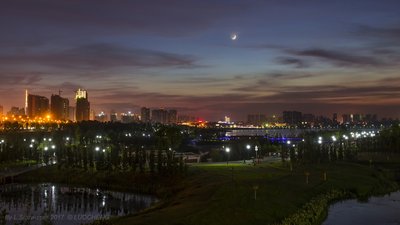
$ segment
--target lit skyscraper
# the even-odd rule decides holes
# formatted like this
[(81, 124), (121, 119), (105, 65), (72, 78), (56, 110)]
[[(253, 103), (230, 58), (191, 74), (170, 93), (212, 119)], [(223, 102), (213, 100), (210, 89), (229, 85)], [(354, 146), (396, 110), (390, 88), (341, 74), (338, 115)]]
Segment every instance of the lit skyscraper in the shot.
[(90, 104), (88, 100), (88, 95), (86, 91), (87, 90), (79, 89), (76, 92), (76, 121), (82, 121), (89, 120), (90, 118)]
[(26, 88), (25, 93), (25, 107), (24, 105), (25, 115), (29, 116), (28, 115), (28, 91)]
[(75, 99), (82, 98), (88, 99), (87, 91), (82, 89), (78, 89), (76, 92)]

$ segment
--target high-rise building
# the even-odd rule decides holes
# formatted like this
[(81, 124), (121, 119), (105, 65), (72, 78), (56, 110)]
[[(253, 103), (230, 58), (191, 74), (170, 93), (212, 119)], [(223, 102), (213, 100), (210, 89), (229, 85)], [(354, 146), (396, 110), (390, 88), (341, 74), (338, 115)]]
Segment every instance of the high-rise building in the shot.
[(107, 115), (103, 112), (100, 113), (95, 116), (95, 120), (101, 122), (107, 122), (108, 120)]
[(3, 107), (4, 106), (0, 105), (0, 116), (3, 116)]
[(348, 124), (352, 122), (352, 119), (350, 115), (348, 114), (343, 114), (342, 117), (342, 123), (344, 124)]
[(177, 122), (177, 110), (173, 109), (170, 109), (168, 112), (168, 123), (171, 124), (176, 124)]
[(7, 112), (7, 116), (13, 116), (11, 115), (20, 116), (26, 115), (25, 110), (24, 108), (21, 108), (13, 106), (14, 107), (11, 107), (10, 111)]
[(161, 109), (153, 109), (152, 112), (152, 117), (151, 119), (153, 122), (160, 123), (164, 124), (167, 123), (168, 114), (167, 110)]
[(41, 117), (47, 117), (49, 112), (49, 99), (43, 96), (34, 95), (28, 94), (28, 110), (27, 114), (30, 118)]
[(69, 109), (69, 115), (68, 119), (72, 121), (76, 121), (76, 108), (72, 106), (70, 106)]
[(353, 122), (356, 123), (362, 122), (363, 118), (364, 117), (360, 114), (354, 114), (353, 117)]
[(283, 120), (286, 124), (293, 125), (297, 125), (301, 123), (302, 121), (302, 113), (297, 111), (284, 111), (283, 114)]
[(128, 113), (122, 113), (121, 116), (121, 122), (124, 123), (131, 123), (139, 121), (139, 115), (137, 114), (135, 114), (129, 111)]
[(367, 114), (364, 116), (363, 116), (362, 120), (363, 122), (372, 123), (377, 122), (378, 119), (376, 114), (373, 114), (369, 113)]
[(26, 88), (25, 93), (25, 103), (24, 107), (25, 115), (28, 116), (28, 91)]
[(88, 95), (86, 90), (82, 89), (78, 89), (76, 92), (75, 98), (77, 99), (79, 98), (83, 98), (88, 99)]
[(302, 118), (302, 122), (305, 122), (310, 124), (315, 122), (316, 120), (315, 115), (308, 113), (304, 114), (303, 114)]
[(76, 121), (85, 121), (90, 119), (90, 103), (88, 100), (88, 95), (86, 91), (87, 90), (79, 89), (76, 92)]
[(110, 115), (110, 120), (111, 122), (115, 122), (118, 121), (117, 114), (114, 110), (111, 110)]
[(249, 114), (247, 117), (247, 122), (249, 125), (253, 125), (258, 126), (262, 125), (267, 122), (267, 119), (265, 114)]
[(145, 123), (150, 122), (151, 117), (150, 116), (150, 109), (145, 107), (142, 107), (141, 110), (141, 121)]
[(92, 109), (90, 109), (89, 120), (95, 120), (96, 116), (96, 112)]
[(338, 117), (337, 113), (334, 113), (333, 116), (332, 121), (335, 123), (339, 122), (338, 121)]
[(53, 118), (57, 120), (68, 120), (69, 118), (69, 101), (67, 98), (63, 98), (59, 95), (52, 95), (51, 98), (51, 113)]

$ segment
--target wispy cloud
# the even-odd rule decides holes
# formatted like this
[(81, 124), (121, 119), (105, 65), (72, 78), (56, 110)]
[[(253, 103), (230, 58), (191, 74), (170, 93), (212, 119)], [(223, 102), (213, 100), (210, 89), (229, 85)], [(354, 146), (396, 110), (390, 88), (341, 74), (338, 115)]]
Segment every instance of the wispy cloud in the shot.
[(298, 58), (290, 57), (279, 57), (275, 60), (280, 64), (285, 65), (291, 65), (295, 67), (296, 68), (305, 68), (309, 66), (304, 60)]
[(379, 27), (366, 25), (360, 25), (358, 26), (357, 26), (354, 32), (357, 36), (364, 38), (376, 38), (380, 39), (388, 44), (393, 44), (400, 45), (400, 29), (398, 26), (394, 27), (387, 26), (383, 27)]
[(310, 48), (312, 49), (300, 50), (301, 51), (295, 50), (289, 50), (288, 52), (298, 56), (313, 57), (329, 63), (331, 63), (337, 66), (345, 66), (364, 67), (366, 66), (371, 67), (384, 66), (388, 64), (374, 57), (370, 56), (365, 56), (352, 53), (348, 52), (336, 51), (318, 48)]
[(146, 49), (133, 48), (123, 47), (116, 44), (98, 43), (60, 50), (54, 50), (43, 52), (30, 52), (20, 53), (0, 54), (0, 66), (17, 65), (29, 65), (33, 66), (38, 65), (43, 66), (54, 67), (64, 69), (76, 69), (94, 71), (123, 67), (153, 68), (162, 67), (189, 68), (196, 67), (196, 60), (195, 56), (177, 54), (165, 52)]
[(14, 72), (8, 73), (2, 72), (4, 73), (0, 73), (0, 86), (19, 85), (31, 85), (36, 84), (42, 80), (42, 73), (36, 72), (26, 73), (22, 73)]

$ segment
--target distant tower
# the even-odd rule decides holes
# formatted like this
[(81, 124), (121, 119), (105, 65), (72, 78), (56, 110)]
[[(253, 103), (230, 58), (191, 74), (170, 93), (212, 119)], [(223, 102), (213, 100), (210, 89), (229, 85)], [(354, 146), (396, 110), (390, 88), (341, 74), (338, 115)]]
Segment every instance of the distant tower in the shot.
[(150, 109), (145, 107), (142, 107), (141, 110), (141, 121), (146, 123), (149, 122), (150, 122)]
[(51, 112), (54, 119), (59, 120), (68, 120), (69, 118), (69, 101), (67, 98), (63, 98), (59, 95), (52, 95), (51, 98)]
[(78, 89), (76, 92), (76, 96), (75, 97), (76, 99), (81, 98), (89, 99), (88, 98), (87, 91), (82, 89)]
[(168, 112), (168, 123), (171, 124), (176, 124), (177, 122), (177, 110), (173, 109), (170, 109)]
[(28, 91), (26, 88), (25, 93), (25, 115), (28, 116)]
[(30, 118), (41, 117), (45, 118), (49, 112), (49, 99), (43, 96), (34, 95), (28, 94), (28, 101), (27, 114)]
[(82, 89), (78, 89), (76, 92), (76, 97), (75, 95), (76, 101), (76, 121), (82, 121), (89, 120), (90, 118), (90, 104), (88, 100), (88, 96), (87, 91)]
[(152, 121), (157, 123), (166, 124), (168, 120), (168, 111), (164, 109), (153, 109), (151, 114), (151, 119)]

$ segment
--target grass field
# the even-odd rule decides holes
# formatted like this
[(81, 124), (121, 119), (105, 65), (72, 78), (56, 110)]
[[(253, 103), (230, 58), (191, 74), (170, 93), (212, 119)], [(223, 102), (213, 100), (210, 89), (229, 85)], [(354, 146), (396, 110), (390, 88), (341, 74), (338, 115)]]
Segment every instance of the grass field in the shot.
[[(134, 216), (115, 219), (114, 224), (207, 224), (254, 224), (272, 224), (280, 221), (297, 210), (313, 197), (333, 189), (346, 189), (361, 197), (367, 196), (373, 193), (383, 192), (396, 187), (385, 175), (369, 167), (355, 164), (340, 163), (336, 164), (298, 167), (293, 171), (279, 163), (261, 164), (257, 167), (237, 165), (230, 166), (216, 165), (199, 165), (192, 168), (192, 173), (185, 183), (185, 188), (159, 209)], [(258, 186), (257, 199), (254, 198), (254, 186)], [(309, 172), (309, 184), (306, 184), (305, 172)], [(323, 173), (327, 171), (327, 180), (323, 181)]]
[[(157, 205), (139, 214), (112, 219), (112, 224), (121, 225), (139, 224), (144, 225), (167, 224), (198, 225), (205, 224), (209, 225), (240, 224), (264, 225), (278, 223), (284, 218), (294, 213), (312, 198), (333, 189), (344, 189), (350, 191), (356, 196), (363, 198), (370, 195), (392, 191), (398, 187), (389, 174), (384, 171), (365, 165), (346, 163), (342, 163), (300, 166), (294, 167), (292, 172), (288, 166), (276, 162), (274, 163), (264, 163), (256, 166), (240, 164), (200, 164), (191, 166), (186, 178), (162, 179), (157, 179), (158, 189), (154, 190), (163, 200)], [(144, 183), (154, 183), (151, 178), (141, 178), (133, 182), (132, 174), (112, 174), (72, 171), (60, 171), (53, 168), (44, 168), (18, 178), (21, 181), (48, 181), (66, 183), (77, 183), (91, 185), (111, 184), (111, 188), (115, 187), (130, 190), (133, 184), (143, 179)], [(309, 173), (309, 184), (306, 183), (305, 172)], [(255, 189), (257, 189), (257, 194), (255, 200)], [(323, 179), (326, 171), (326, 181)], [(71, 176), (66, 181), (66, 176)]]

